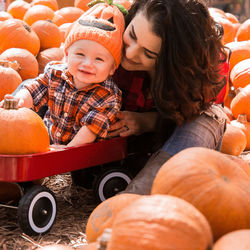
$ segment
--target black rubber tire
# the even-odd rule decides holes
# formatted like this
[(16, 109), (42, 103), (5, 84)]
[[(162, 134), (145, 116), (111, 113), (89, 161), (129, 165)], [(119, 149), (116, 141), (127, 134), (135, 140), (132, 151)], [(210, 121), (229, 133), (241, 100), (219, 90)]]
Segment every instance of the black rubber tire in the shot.
[(57, 206), (55, 197), (52, 191), (44, 186), (39, 186), (35, 185), (29, 189), (23, 196), (20, 200), (18, 206), (17, 217), (19, 225), (23, 232), (30, 236), (34, 235), (45, 234), (50, 230), (54, 223), (56, 216), (57, 210)]
[(106, 169), (104, 168), (102, 171), (96, 178), (93, 185), (93, 189), (94, 195), (96, 199), (99, 203), (111, 197), (124, 190), (127, 186), (131, 180), (132, 178), (131, 174), (125, 169), (117, 167), (110, 167)]

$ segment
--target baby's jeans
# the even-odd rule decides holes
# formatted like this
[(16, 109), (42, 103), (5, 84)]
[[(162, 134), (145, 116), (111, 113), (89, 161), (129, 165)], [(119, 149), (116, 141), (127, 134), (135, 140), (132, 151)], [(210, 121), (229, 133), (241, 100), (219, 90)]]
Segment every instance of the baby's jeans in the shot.
[(201, 114), (198, 118), (179, 127), (177, 127), (172, 135), (165, 143), (162, 148), (152, 155), (148, 161), (145, 166), (135, 177), (129, 184), (126, 189), (122, 193), (150, 194), (151, 189), (153, 181), (158, 171), (163, 164), (172, 156), (176, 154), (182, 150), (189, 147), (204, 147), (220, 151), (223, 135), (225, 131), (226, 125), (226, 116), (222, 109), (220, 105), (212, 105), (209, 109)]

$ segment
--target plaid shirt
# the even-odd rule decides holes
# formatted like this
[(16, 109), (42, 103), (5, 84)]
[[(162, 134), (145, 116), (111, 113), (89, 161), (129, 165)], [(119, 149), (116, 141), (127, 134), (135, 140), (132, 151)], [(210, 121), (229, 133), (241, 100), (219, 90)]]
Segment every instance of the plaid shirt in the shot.
[(48, 110), (44, 117), (44, 121), (47, 127), (53, 143), (58, 144), (68, 144), (79, 130), (83, 126), (87, 126), (93, 133), (97, 135), (97, 139), (104, 138), (106, 137), (109, 126), (116, 121), (115, 115), (121, 109), (121, 92), (114, 82), (110, 78), (101, 83), (91, 85), (81, 89), (76, 89), (72, 83), (73, 81), (72, 75), (67, 70), (67, 65), (60, 62), (49, 62), (45, 68), (44, 73), (39, 75), (35, 80), (24, 85), (30, 92), (33, 98), (34, 110), (37, 112), (41, 106), (48, 104)]

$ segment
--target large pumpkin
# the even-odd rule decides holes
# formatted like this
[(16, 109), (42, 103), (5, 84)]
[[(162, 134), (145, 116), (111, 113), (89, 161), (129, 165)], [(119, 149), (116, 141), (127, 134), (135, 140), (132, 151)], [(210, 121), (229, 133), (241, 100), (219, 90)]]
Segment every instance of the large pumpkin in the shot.
[(18, 48), (10, 48), (6, 50), (0, 55), (0, 60), (18, 61), (19, 67), (17, 71), (20, 75), (23, 81), (27, 79), (33, 78), (37, 77), (38, 73), (38, 62), (36, 58), (31, 52), (26, 49)]
[(13, 17), (18, 19), (23, 20), (24, 15), (29, 8), (30, 8), (30, 3), (27, 2), (23, 0), (17, 0), (19, 1), (14, 1), (9, 4), (7, 8), (7, 12), (13, 16)]
[(224, 235), (221, 238), (216, 241), (213, 247), (213, 250), (246, 250), (250, 249), (250, 229), (244, 229), (240, 230), (237, 230)]
[(21, 48), (26, 49), (36, 56), (40, 49), (40, 41), (37, 35), (36, 34), (27, 23), (22, 20), (16, 19), (11, 19), (4, 21), (1, 23), (0, 34), (0, 53), (1, 53), (7, 49), (12, 48)]
[(230, 107), (232, 111), (234, 117), (236, 118), (241, 114), (246, 114), (248, 122), (249, 120), (250, 122), (250, 84), (249, 84), (245, 87), (240, 89), (240, 90), (237, 94), (232, 100)]
[(121, 210), (117, 215), (113, 223), (111, 237), (108, 243), (107, 249), (112, 250), (130, 249), (141, 250), (200, 250), (211, 249), (212, 243), (212, 236), (211, 229), (205, 217), (193, 206), (189, 203), (183, 200), (173, 196), (163, 195), (150, 195), (146, 196), (143, 196)]
[(245, 41), (250, 40), (250, 19), (245, 20), (242, 24), (241, 22), (241, 25), (239, 27), (236, 35), (237, 41)]
[(134, 194), (129, 194), (123, 193), (125, 194), (120, 194), (109, 198), (98, 205), (92, 212), (88, 220), (86, 227), (86, 236), (88, 243), (96, 241), (98, 237), (102, 234), (105, 228), (108, 228), (112, 226), (115, 217), (121, 209), (128, 205), (132, 202), (141, 197), (140, 195)]
[[(22, 80), (21, 76), (17, 73), (17, 71), (10, 67), (6, 67), (0, 66), (0, 101), (3, 100), (3, 99), (6, 94), (10, 94), (21, 84)], [(1, 61), (0, 64), (1, 66)], [(7, 61), (6, 63), (8, 63)]]
[(0, 109), (0, 154), (8, 154), (13, 155), (38, 153), (45, 152), (49, 150), (49, 142), (50, 144), (49, 135), (47, 129), (41, 117), (30, 109), (26, 108), (17, 108), (17, 101), (14, 99), (8, 99), (4, 101), (4, 107)]
[(246, 228), (250, 228), (250, 179), (246, 172), (243, 170), (238, 161), (233, 160), (225, 154), (211, 149), (199, 147), (192, 147), (183, 150), (168, 160), (160, 169), (155, 178), (152, 188), (152, 194), (164, 194), (173, 195), (183, 199), (194, 205), (207, 219), (211, 226), (215, 240), (227, 233), (236, 230)]

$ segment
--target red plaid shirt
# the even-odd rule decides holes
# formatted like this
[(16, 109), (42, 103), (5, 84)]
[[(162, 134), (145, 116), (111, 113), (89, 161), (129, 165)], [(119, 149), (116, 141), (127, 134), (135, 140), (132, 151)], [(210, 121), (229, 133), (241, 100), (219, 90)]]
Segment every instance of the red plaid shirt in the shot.
[(109, 126), (116, 121), (115, 115), (121, 109), (121, 92), (112, 79), (108, 79), (101, 83), (91, 85), (81, 89), (76, 89), (72, 83), (73, 81), (72, 75), (67, 70), (67, 65), (60, 62), (51, 62), (46, 67), (43, 74), (41, 74), (34, 80), (24, 85), (30, 92), (33, 98), (34, 110), (37, 112), (41, 106), (48, 104), (48, 110), (45, 115), (44, 120), (52, 140), (56, 144), (68, 144), (79, 130), (83, 126), (87, 126), (93, 133), (97, 135), (97, 139), (104, 138), (106, 137)]

